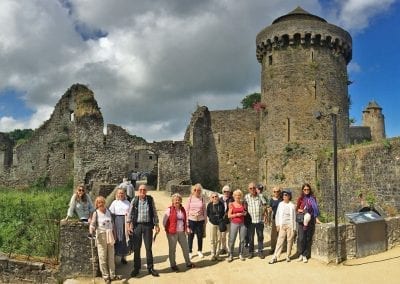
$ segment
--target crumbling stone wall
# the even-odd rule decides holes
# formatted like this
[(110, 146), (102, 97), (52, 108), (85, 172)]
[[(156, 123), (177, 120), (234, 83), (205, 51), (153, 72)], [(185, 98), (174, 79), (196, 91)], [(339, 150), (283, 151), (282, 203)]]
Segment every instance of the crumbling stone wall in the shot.
[(78, 86), (74, 85), (65, 93), (56, 105), (54, 111), (49, 119), (42, 126), (35, 130), (31, 138), (24, 143), (15, 147), (13, 155), (13, 161), (11, 171), (9, 178), (9, 185), (29, 185), (39, 180), (43, 183), (50, 185), (60, 185), (67, 184), (72, 178), (72, 174), (74, 138), (74, 124), (70, 116), (74, 111), (74, 90)]
[(57, 276), (57, 269), (54, 268), (39, 262), (29, 261), (24, 260), (10, 259), (5, 256), (0, 256), (0, 283), (47, 283), (52, 284), (59, 283)]
[[(61, 279), (74, 278), (79, 276), (92, 277), (93, 273), (92, 253), (91, 240), (87, 237), (89, 232), (89, 225), (76, 221), (61, 221), (60, 228), (60, 237), (59, 276)], [(97, 248), (93, 245), (94, 265), (95, 274), (100, 276), (97, 253)]]
[(5, 178), (9, 173), (10, 168), (12, 163), (12, 159), (13, 145), (14, 147), (13, 141), (9, 138), (8, 134), (0, 133), (0, 183), (5, 184), (6, 182), (6, 178)]
[(190, 155), (190, 175), (192, 183), (201, 183), (206, 188), (218, 188), (219, 175), (218, 168), (219, 168), (215, 140), (212, 130), (210, 113), (207, 107), (203, 106), (198, 108), (192, 115), (191, 121), (186, 131), (184, 140), (191, 146)]
[[(118, 184), (123, 180), (134, 167), (137, 154), (139, 154), (140, 168), (157, 173), (159, 160), (163, 163), (161, 175), (162, 179), (159, 183), (160, 188), (164, 188), (168, 180), (180, 177), (187, 177), (189, 172), (189, 149), (184, 142), (158, 143), (149, 143), (129, 133), (121, 127), (111, 124), (107, 126), (107, 134), (103, 133), (104, 125), (103, 118), (92, 91), (82, 84), (75, 84), (69, 88), (57, 104), (50, 118), (38, 129), (34, 131), (31, 139), (13, 149), (12, 141), (4, 134), (0, 134), (0, 158), (2, 162), (0, 169), (0, 184), (11, 186), (26, 186), (35, 183), (52, 186), (64, 185), (73, 180), (74, 184), (84, 183), (90, 185), (101, 183)], [(148, 152), (154, 153), (150, 162)], [(171, 170), (169, 166), (177, 167)]]

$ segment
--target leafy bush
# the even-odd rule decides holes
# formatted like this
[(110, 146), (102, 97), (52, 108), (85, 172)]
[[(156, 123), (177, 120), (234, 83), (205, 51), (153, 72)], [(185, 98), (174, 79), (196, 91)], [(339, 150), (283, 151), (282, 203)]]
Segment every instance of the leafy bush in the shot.
[(13, 189), (0, 189), (0, 251), (10, 255), (15, 254), (20, 254), (30, 256), (38, 256), (57, 259), (59, 248), (59, 221), (65, 216), (72, 190), (71, 187), (47, 189), (35, 187), (24, 191)]

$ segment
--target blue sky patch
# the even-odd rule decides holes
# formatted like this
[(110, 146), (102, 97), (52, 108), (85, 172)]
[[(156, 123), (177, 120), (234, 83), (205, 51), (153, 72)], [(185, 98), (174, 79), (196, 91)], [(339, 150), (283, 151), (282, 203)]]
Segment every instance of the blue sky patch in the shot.
[(34, 113), (32, 109), (28, 108), (23, 98), (25, 94), (24, 92), (20, 92), (16, 90), (12, 89), (4, 89), (0, 91), (0, 117), (8, 116), (12, 117), (16, 119), (22, 119), (29, 118)]

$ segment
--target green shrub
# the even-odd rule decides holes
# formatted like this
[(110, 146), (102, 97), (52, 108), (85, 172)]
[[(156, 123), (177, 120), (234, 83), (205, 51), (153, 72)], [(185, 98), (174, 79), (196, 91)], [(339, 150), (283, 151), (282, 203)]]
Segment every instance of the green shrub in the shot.
[(72, 187), (55, 188), (51, 189), (47, 188), (40, 188), (36, 186), (24, 191), (13, 189), (0, 189), (0, 241), (0, 250), (8, 255), (17, 254), (31, 256), (37, 256), (57, 259), (59, 247), (59, 222), (66, 214), (67, 209), (72, 190)]

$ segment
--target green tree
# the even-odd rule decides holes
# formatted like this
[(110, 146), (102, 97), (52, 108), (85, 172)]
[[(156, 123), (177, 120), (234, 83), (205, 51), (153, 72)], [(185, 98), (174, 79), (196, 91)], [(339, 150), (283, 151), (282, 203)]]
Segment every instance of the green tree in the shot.
[(27, 140), (32, 136), (33, 132), (33, 130), (31, 129), (16, 129), (8, 133), (11, 139), (13, 139), (18, 144), (19, 144)]
[(253, 93), (246, 96), (241, 102), (243, 109), (252, 108), (254, 104), (261, 101), (261, 93), (256, 93), (258, 92), (254, 93)]

